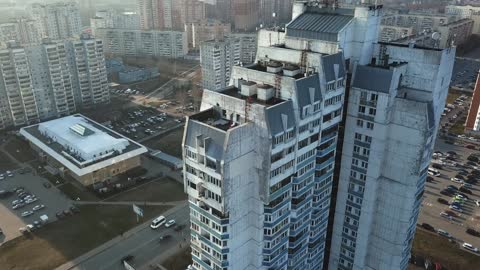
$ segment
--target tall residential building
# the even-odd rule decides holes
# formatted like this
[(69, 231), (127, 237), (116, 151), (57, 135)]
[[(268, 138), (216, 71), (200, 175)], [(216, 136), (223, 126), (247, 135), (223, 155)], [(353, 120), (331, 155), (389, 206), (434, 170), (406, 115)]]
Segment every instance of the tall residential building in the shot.
[(254, 31), (259, 24), (259, 4), (257, 0), (231, 0), (231, 19), (230, 19), (233, 23), (235, 30), (242, 31)]
[(150, 30), (154, 29), (159, 30), (184, 30), (184, 24), (187, 23), (205, 19), (205, 7), (203, 2), (198, 0), (137, 0), (137, 7), (142, 29), (146, 30)]
[(380, 7), (358, 7), (354, 9), (324, 8), (313, 3), (297, 2), (293, 8), (293, 21), (287, 25), (285, 33), (263, 30), (259, 32), (257, 58), (254, 64), (233, 67), (230, 86), (213, 91), (205, 89), (200, 112), (187, 119), (183, 143), (185, 191), (189, 194), (191, 226), (191, 244), (194, 269), (283, 269), (322, 269), (326, 242), (338, 129), (342, 116), (342, 108), (348, 67), (357, 63), (367, 64), (371, 58), (363, 55), (371, 55), (378, 31)]
[(102, 10), (96, 12), (95, 17), (90, 18), (90, 25), (94, 34), (95, 29), (102, 28), (110, 28), (131, 29), (141, 29), (140, 21), (140, 17), (137, 13), (133, 12), (120, 12), (109, 10)]
[(101, 40), (90, 39), (85, 37), (79, 40), (46, 41), (42, 44), (26, 46), (21, 46), (11, 43), (8, 49), (0, 50), (1, 65), (0, 70), (0, 129), (34, 123), (39, 121), (68, 115), (74, 112), (79, 108), (89, 107), (110, 102), (106, 70)]
[(248, 34), (244, 33), (239, 34), (235, 33), (231, 33), (219, 40), (212, 40), (201, 43), (200, 48), (202, 72), (203, 86), (204, 89), (215, 91), (225, 88), (229, 85), (232, 68), (235, 65), (246, 64), (250, 64), (254, 62), (257, 48), (256, 35), (255, 33)]
[(182, 57), (188, 53), (187, 37), (185, 32), (173, 31), (143, 30), (113, 29), (108, 29), (96, 29), (95, 33), (96, 37), (104, 41), (105, 53), (109, 53), (117, 55), (134, 56), (153, 56), (177, 58)]
[(465, 126), (466, 131), (476, 132), (480, 132), (480, 72), (479, 72), (473, 93), (472, 99), (470, 107), (466, 121)]
[(339, 187), (337, 197), (329, 264), (329, 269), (342, 270), (354, 269), (403, 270), (407, 269), (418, 216), (423, 196), (425, 182), (432, 154), (441, 115), (444, 108), (455, 57), (455, 48), (433, 49), (418, 48), (414, 46), (380, 43), (375, 46), (371, 65), (356, 65), (353, 71), (349, 93), (343, 149), (342, 154)]
[(292, 7), (293, 0), (259, 0), (259, 23), (263, 25), (263, 27), (270, 27), (278, 25), (282, 25), (286, 23), (291, 19), (291, 15)]
[(185, 24), (185, 31), (187, 34), (188, 46), (190, 49), (194, 49), (198, 50), (200, 48), (200, 44), (205, 41), (215, 39), (223, 39), (223, 37), (231, 32), (231, 23), (224, 23), (216, 20), (208, 19), (209, 20), (204, 20)]
[(38, 122), (39, 120), (39, 113), (34, 94), (30, 72), (30, 66), (24, 49), (20, 48), (10, 48), (8, 49), (0, 50), (0, 130), (12, 126), (18, 126)]
[(49, 38), (53, 40), (79, 36), (81, 34), (82, 26), (78, 5), (74, 2), (66, 2), (64, 3), (60, 2), (45, 5), (39, 4), (32, 4), (29, 8), (30, 17), (36, 21), (40, 30), (42, 37)]
[(41, 33), (37, 25), (36, 21), (29, 19), (23, 18), (19, 18), (14, 21), (0, 24), (0, 42), (4, 45), (10, 41), (15, 41), (21, 44), (31, 44), (40, 43), (42, 39)]
[(460, 16), (461, 18), (465, 18), (472, 19), (474, 22), (473, 33), (476, 34), (480, 34), (480, 6), (473, 6), (469, 5), (461, 6), (451, 5), (447, 5), (445, 8), (445, 14)]

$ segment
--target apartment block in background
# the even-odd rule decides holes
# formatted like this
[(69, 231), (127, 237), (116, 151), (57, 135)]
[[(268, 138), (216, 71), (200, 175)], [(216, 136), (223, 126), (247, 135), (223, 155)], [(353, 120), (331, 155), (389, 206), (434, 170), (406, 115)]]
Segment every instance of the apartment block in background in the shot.
[(110, 99), (104, 58), (101, 40), (86, 38), (75, 40), (45, 41), (41, 44), (28, 46), (20, 46), (12, 42), (7, 49), (0, 50), (1, 65), (0, 70), (0, 129), (17, 126), (21, 126), (68, 115), (82, 108), (108, 103)]
[(231, 73), (233, 65), (249, 64), (254, 62), (257, 46), (255, 33), (243, 34), (231, 33), (219, 40), (212, 40), (201, 43), (200, 48), (200, 54), (202, 70), (203, 88), (209, 90), (216, 91), (225, 88), (230, 84)]
[(180, 31), (184, 29), (184, 24), (205, 19), (205, 5), (202, 1), (196, 0), (137, 0), (137, 8), (140, 19), (142, 29), (147, 30), (175, 30)]
[(356, 65), (353, 71), (349, 93), (339, 185), (336, 203), (329, 268), (333, 270), (368, 269), (386, 270), (395, 269), (407, 269), (418, 216), (423, 196), (425, 183), (439, 124), (440, 118), (444, 108), (455, 57), (455, 49), (428, 49), (405, 45), (378, 43), (375, 47), (370, 65)]
[(37, 22), (41, 34), (43, 38), (49, 38), (53, 40), (69, 38), (70, 37), (77, 37), (81, 34), (82, 27), (80, 14), (78, 6), (75, 2), (57, 2), (59, 3), (45, 4), (47, 5), (39, 4), (32, 4), (28, 9), (30, 17)]
[(459, 16), (462, 18), (466, 18), (471, 19), (474, 21), (473, 32), (475, 34), (480, 34), (480, 6), (476, 6), (466, 5), (462, 6), (458, 5), (447, 5), (445, 8), (445, 13), (451, 15)]
[(187, 37), (185, 32), (173, 31), (141, 30), (117, 29), (97, 29), (95, 33), (96, 37), (102, 40), (105, 48), (105, 53), (123, 56), (152, 56), (177, 58), (182, 57), (188, 53)]
[(108, 10), (102, 10), (96, 12), (95, 17), (90, 19), (90, 23), (92, 30), (93, 35), (96, 29), (101, 28), (109, 28), (132, 29), (141, 29), (140, 21), (140, 17), (137, 13), (133, 12), (120, 12)]
[(467, 119), (465, 125), (465, 129), (466, 131), (475, 132), (479, 132), (480, 130), (480, 72), (479, 72), (473, 93), (472, 99)]
[(208, 40), (212, 40), (216, 39), (219, 40), (223, 39), (223, 37), (231, 32), (231, 23), (224, 23), (216, 20), (208, 19), (204, 20), (185, 24), (185, 32), (187, 33), (188, 45), (189, 49), (194, 49), (199, 50), (201, 43)]
[(0, 42), (3, 47), (6, 47), (9, 41), (15, 41), (21, 44), (37, 44), (41, 42), (42, 38), (41, 33), (36, 21), (30, 19), (24, 18), (20, 18), (10, 22), (0, 24)]

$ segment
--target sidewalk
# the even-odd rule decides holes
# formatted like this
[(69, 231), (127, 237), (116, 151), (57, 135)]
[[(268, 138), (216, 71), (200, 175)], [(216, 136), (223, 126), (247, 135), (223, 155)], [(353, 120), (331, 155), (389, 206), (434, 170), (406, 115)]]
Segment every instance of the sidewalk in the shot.
[[(68, 262), (54, 269), (57, 270), (67, 270), (80, 269), (76, 267), (83, 262), (96, 255), (108, 249), (122, 241), (129, 238), (139, 232), (149, 227), (149, 222), (146, 222), (124, 233), (123, 236), (118, 236), (99, 246), (80, 256), (75, 259)], [(173, 213), (179, 209), (187, 205), (186, 201), (182, 202), (184, 203), (180, 203), (176, 206), (166, 211), (163, 215), (167, 216)]]

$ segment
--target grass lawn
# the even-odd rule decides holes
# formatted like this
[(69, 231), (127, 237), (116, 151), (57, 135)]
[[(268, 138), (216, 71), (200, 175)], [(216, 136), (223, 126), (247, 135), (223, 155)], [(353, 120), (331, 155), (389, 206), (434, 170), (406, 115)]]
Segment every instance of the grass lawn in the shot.
[(1, 152), (0, 153), (0, 172), (2, 172), (8, 170), (12, 170), (18, 168), (18, 167), (5, 153)]
[(143, 143), (145, 145), (151, 148), (159, 150), (176, 157), (181, 158), (182, 154), (181, 144), (183, 137), (184, 127), (180, 127), (169, 132), (160, 137), (155, 138), (147, 141)]
[[(1, 269), (10, 270), (51, 270), (68, 261), (75, 258), (107, 241), (136, 226), (136, 219), (131, 209), (131, 206), (96, 206), (90, 205), (80, 207), (81, 213), (50, 224), (35, 233), (30, 239), (25, 237), (20, 237), (6, 243), (0, 247), (0, 261)], [(162, 206), (149, 206), (144, 208), (145, 220), (152, 218), (167, 210), (170, 207)]]
[(431, 259), (433, 262), (438, 262), (448, 269), (451, 270), (477, 269), (480, 264), (480, 257), (476, 255), (467, 252), (453, 243), (451, 243), (444, 237), (428, 232), (421, 228), (417, 228), (412, 250), (412, 254), (421, 255)]
[(59, 190), (63, 192), (66, 196), (75, 201), (78, 197), (82, 201), (97, 201), (100, 199), (91, 192), (87, 190), (81, 189), (77, 187), (73, 184), (69, 182), (66, 183), (58, 187)]
[(453, 104), (453, 103), (457, 98), (461, 96), (461, 95), (462, 94), (458, 93), (449, 92), (448, 94), (446, 103), (449, 104)]
[(32, 150), (30, 146), (27, 142), (16, 137), (13, 137), (5, 146), (5, 150), (11, 155), (18, 161), (22, 163), (30, 161), (36, 159), (36, 153)]
[(464, 121), (458, 120), (449, 130), (449, 132), (459, 135), (462, 134), (464, 134), (464, 125), (463, 127)]
[(179, 201), (187, 199), (186, 195), (183, 190), (183, 186), (177, 182), (173, 179), (167, 177), (159, 180), (153, 181), (145, 184), (141, 186), (111, 197), (111, 198), (106, 201), (139, 201), (162, 202)]

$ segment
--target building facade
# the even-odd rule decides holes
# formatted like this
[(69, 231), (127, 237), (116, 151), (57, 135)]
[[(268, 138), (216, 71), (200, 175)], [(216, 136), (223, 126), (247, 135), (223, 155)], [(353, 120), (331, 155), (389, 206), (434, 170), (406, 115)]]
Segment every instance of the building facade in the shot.
[(200, 48), (200, 44), (205, 41), (210, 40), (216, 39), (221, 40), (227, 34), (231, 33), (231, 23), (225, 23), (215, 20), (203, 20), (199, 21), (185, 24), (185, 32), (187, 33), (188, 45), (189, 49), (194, 49), (198, 50)]
[(79, 9), (77, 3), (73, 2), (66, 2), (64, 3), (60, 2), (45, 5), (41, 4), (32, 4), (29, 8), (29, 14), (32, 19), (36, 21), (43, 38), (49, 38), (53, 40), (69, 38), (70, 37), (78, 37), (81, 33), (82, 27)]
[(65, 116), (71, 114), (80, 108), (89, 107), (100, 104), (104, 104), (110, 101), (106, 70), (101, 40), (85, 38), (79, 40), (47, 41), (39, 45), (23, 46), (11, 44), (9, 48), (1, 50), (0, 85), (0, 108), (1, 114), (0, 129), (36, 123), (43, 120)]
[(445, 13), (448, 14), (452, 15), (459, 16), (462, 18), (466, 18), (471, 19), (474, 21), (473, 33), (476, 34), (480, 34), (480, 6), (475, 6), (467, 5), (463, 6), (451, 5), (447, 5), (445, 8)]
[(432, 154), (441, 115), (444, 108), (455, 57), (455, 49), (422, 49), (411, 46), (380, 43), (375, 46), (370, 66), (358, 65), (354, 68), (349, 95), (338, 193), (337, 197), (329, 264), (329, 269), (378, 269), (407, 269), (418, 216), (423, 196), (425, 181)]
[(141, 30), (117, 29), (109, 29), (105, 28), (96, 30), (96, 37), (102, 40), (105, 48), (105, 53), (108, 53), (116, 55), (135, 56), (152, 56), (178, 58), (182, 57), (188, 53), (187, 37), (185, 32), (173, 31)]
[(42, 38), (41, 33), (37, 25), (36, 21), (29, 19), (23, 18), (19, 18), (12, 22), (4, 23), (0, 24), (0, 42), (5, 48), (8, 41), (15, 41), (21, 44), (36, 44), (41, 42)]
[(95, 29), (102, 28), (110, 28), (131, 29), (141, 29), (140, 21), (140, 17), (137, 13), (133, 12), (122, 12), (120, 13), (115, 11), (105, 10), (95, 12), (95, 17), (90, 19), (90, 23), (93, 33), (95, 33)]
[(254, 62), (257, 47), (256, 34), (237, 34), (233, 33), (226, 36), (221, 40), (211, 40), (201, 43), (200, 47), (203, 87), (205, 89), (216, 91), (224, 88), (230, 84), (231, 73), (233, 65), (249, 64)]
[(358, 7), (354, 9), (343, 9), (324, 7), (304, 2), (296, 2), (293, 8), (293, 18), (286, 28), (286, 32), (263, 30), (259, 32), (256, 60), (254, 64), (232, 67), (230, 86), (213, 91), (205, 89), (200, 113), (192, 116), (186, 122), (183, 145), (185, 191), (189, 194), (191, 226), (191, 244), (194, 269), (313, 269), (322, 269), (324, 261), (338, 129), (342, 116), (347, 69), (355, 63), (368, 63), (377, 37), (382, 7)]
[(182, 31), (185, 25), (183, 24), (205, 19), (205, 5), (202, 1), (196, 0), (137, 0), (137, 8), (140, 19), (142, 29), (147, 30), (173, 30)]
[(473, 93), (472, 99), (466, 122), (465, 125), (465, 130), (468, 131), (476, 132), (480, 131), (480, 72), (479, 72)]

